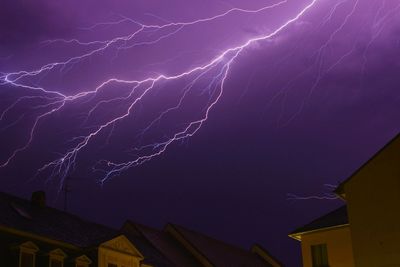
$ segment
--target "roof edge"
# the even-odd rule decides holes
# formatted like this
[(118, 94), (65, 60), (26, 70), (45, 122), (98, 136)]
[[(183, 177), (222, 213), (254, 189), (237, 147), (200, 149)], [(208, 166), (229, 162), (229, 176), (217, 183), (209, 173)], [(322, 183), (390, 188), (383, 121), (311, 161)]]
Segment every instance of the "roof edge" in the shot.
[(164, 231), (168, 233), (178, 242), (191, 254), (196, 258), (199, 262), (207, 267), (212, 267), (214, 266), (212, 262), (191, 242), (179, 231), (178, 227), (171, 223), (167, 223), (165, 227), (164, 226)]
[(9, 227), (2, 225), (0, 225), (0, 231), (2, 231), (20, 236), (37, 240), (49, 243), (63, 247), (75, 250), (77, 250), (81, 249), (81, 247), (62, 241), (50, 238), (50, 237), (39, 235), (37, 234), (24, 231), (14, 228)]
[(274, 267), (283, 267), (283, 264), (273, 256), (263, 247), (259, 244), (258, 245), (257, 243), (253, 245), (251, 249), (251, 252), (254, 253), (260, 257), (265, 261)]
[(400, 138), (400, 133), (398, 133), (393, 137), (382, 147), (376, 152), (366, 161), (358, 168), (347, 178), (342, 182), (339, 185), (334, 191), (339, 197), (344, 198), (345, 198), (344, 185), (348, 182), (356, 175), (367, 165), (372, 161), (378, 157), (381, 153), (391, 145), (398, 139)]
[(307, 231), (299, 232), (294, 232), (289, 234), (288, 236), (296, 240), (301, 241), (301, 236), (307, 234), (313, 233), (320, 232), (337, 229), (338, 228), (342, 228), (350, 226), (350, 224), (348, 223), (344, 224), (341, 224), (332, 226), (324, 227)]

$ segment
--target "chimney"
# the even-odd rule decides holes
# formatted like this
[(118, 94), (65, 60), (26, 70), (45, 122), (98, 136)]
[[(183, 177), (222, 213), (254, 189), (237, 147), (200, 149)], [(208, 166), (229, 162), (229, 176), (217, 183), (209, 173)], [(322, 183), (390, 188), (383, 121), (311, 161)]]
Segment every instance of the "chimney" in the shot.
[(36, 207), (40, 207), (42, 208), (46, 206), (46, 196), (44, 191), (36, 191), (32, 193), (31, 200), (31, 205)]

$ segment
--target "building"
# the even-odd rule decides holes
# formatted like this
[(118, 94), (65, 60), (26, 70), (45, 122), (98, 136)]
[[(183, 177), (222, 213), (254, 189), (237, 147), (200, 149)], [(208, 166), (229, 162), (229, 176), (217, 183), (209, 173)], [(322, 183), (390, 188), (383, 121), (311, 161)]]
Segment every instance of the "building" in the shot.
[(34, 192), (30, 201), (0, 192), (0, 266), (11, 267), (142, 267), (170, 267), (174, 266), (183, 267), (201, 267), (205, 266), (226, 267), (246, 267), (282, 266), (260, 246), (254, 246), (252, 250), (244, 250), (177, 225), (169, 224), (162, 230), (155, 229), (128, 221), (119, 230), (85, 220), (75, 215), (46, 206), (45, 192)]
[(261, 267), (267, 266), (276, 267), (282, 266), (278, 261), (259, 245), (254, 245), (250, 252), (248, 251), (215, 239), (197, 232), (190, 230), (178, 225), (171, 224), (167, 224), (162, 231), (154, 229), (127, 221), (123, 227), (123, 232), (132, 234), (139, 233), (145, 237), (148, 241), (177, 266), (206, 266), (210, 267), (215, 266), (238, 266)]
[(290, 236), (295, 239), (301, 241), (302, 254), (303, 258), (303, 266), (312, 267), (326, 266), (354, 267), (354, 261), (350, 231), (350, 227), (348, 221), (347, 210), (346, 206), (343, 206), (313, 221), (306, 225), (295, 230)]
[(289, 236), (302, 242), (303, 266), (308, 267), (336, 266), (341, 267), (353, 266), (362, 267), (400, 266), (400, 135), (398, 135), (355, 172), (346, 180), (339, 185), (335, 192), (339, 197), (345, 201), (346, 205), (317, 219), (310, 223), (292, 232)]

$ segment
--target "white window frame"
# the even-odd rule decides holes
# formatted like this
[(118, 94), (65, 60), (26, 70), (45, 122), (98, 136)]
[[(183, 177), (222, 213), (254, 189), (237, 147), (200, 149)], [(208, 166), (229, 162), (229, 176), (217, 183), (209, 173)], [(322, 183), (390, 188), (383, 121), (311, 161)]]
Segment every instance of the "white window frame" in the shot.
[(52, 263), (51, 265), (52, 260), (62, 261), (61, 262), (61, 267), (64, 267), (64, 261), (67, 256), (67, 254), (60, 249), (56, 249), (49, 252), (49, 267), (52, 267)]
[(33, 256), (33, 267), (37, 266), (36, 265), (36, 254), (39, 250), (38, 246), (34, 243), (30, 241), (24, 243), (19, 246), (20, 251), (19, 254), (19, 262), (18, 266), (21, 267), (22, 253), (34, 255)]

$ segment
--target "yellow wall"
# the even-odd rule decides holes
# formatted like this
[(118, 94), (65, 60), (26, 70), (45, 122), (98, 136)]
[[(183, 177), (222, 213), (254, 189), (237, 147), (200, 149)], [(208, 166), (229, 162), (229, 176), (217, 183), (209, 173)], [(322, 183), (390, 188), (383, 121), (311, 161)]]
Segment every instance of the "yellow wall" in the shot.
[(108, 264), (111, 263), (116, 265), (119, 267), (140, 267), (140, 261), (144, 258), (140, 253), (127, 238), (121, 235), (122, 236), (117, 237), (113, 239), (103, 243), (99, 246), (98, 253), (98, 267), (108, 267)]
[(400, 138), (398, 138), (366, 165), (347, 182), (344, 186), (348, 209), (355, 259), (356, 267), (367, 267), (400, 266)]
[(348, 226), (341, 226), (343, 227), (334, 228), (308, 233), (301, 236), (301, 241), (303, 261), (303, 267), (312, 267), (311, 248), (312, 245), (327, 244), (329, 267), (354, 267), (352, 247), (351, 246), (351, 239), (350, 230)]

